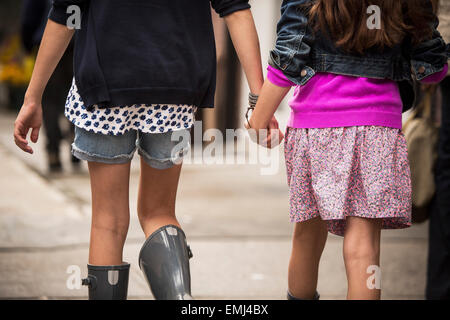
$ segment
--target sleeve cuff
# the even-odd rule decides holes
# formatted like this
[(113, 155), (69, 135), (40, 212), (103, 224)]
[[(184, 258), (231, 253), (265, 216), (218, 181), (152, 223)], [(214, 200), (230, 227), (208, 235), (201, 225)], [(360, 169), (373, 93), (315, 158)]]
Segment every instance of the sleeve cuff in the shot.
[(283, 73), (283, 72), (269, 65), (267, 69), (268, 71), (267, 77), (270, 82), (275, 85), (283, 88), (295, 86), (295, 84), (288, 79), (287, 78)]
[(251, 8), (250, 4), (246, 1), (241, 3), (240, 3), (226, 7), (218, 11), (218, 14), (221, 16), (219, 17), (224, 17), (235, 12), (243, 10), (250, 9)]
[(446, 76), (448, 72), (448, 64), (446, 64), (441, 72), (438, 72), (434, 74), (428, 76), (421, 80), (421, 83), (426, 84), (432, 84), (441, 82)]
[(67, 9), (65, 6), (57, 5), (53, 4), (53, 5), (49, 13), (48, 18), (53, 21), (59, 24), (63, 25), (67, 25), (67, 21), (68, 17), (67, 13)]

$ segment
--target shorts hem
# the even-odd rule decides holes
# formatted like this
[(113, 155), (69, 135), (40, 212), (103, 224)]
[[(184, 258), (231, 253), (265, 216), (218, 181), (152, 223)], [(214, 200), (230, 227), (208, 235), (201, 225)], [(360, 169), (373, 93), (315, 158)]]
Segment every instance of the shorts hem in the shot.
[(73, 144), (72, 143), (72, 148), (71, 152), (76, 158), (90, 162), (99, 162), (109, 164), (122, 164), (127, 163), (131, 161), (134, 155), (136, 148), (129, 154), (123, 154), (111, 157), (106, 157), (101, 155), (95, 154), (90, 153), (86, 151), (80, 149)]
[(150, 156), (144, 149), (139, 146), (136, 148), (138, 149), (138, 153), (144, 160), (147, 164), (153, 168), (161, 170), (163, 170), (171, 168), (182, 163), (182, 161), (183, 157), (174, 159), (172, 158), (166, 158), (160, 159)]

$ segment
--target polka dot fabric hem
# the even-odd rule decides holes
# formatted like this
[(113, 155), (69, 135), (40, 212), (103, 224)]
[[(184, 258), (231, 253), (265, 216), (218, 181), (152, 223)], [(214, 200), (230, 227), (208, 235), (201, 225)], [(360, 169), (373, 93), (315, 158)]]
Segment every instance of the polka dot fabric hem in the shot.
[(382, 219), (382, 229), (399, 229), (411, 226), (411, 190), (410, 171), (405, 137), (398, 129), (374, 126), (314, 129), (288, 128), (286, 133), (285, 152), (288, 182), (290, 190), (290, 216), (292, 222), (302, 222), (317, 217), (327, 221), (329, 233), (344, 236), (347, 216)]
[(69, 92), (65, 108), (65, 116), (76, 126), (91, 132), (112, 135), (120, 135), (132, 130), (138, 130), (144, 133), (164, 133), (191, 128), (195, 121), (195, 113), (196, 109), (194, 106), (184, 105), (148, 104), (125, 106), (120, 106), (105, 108), (100, 108), (96, 105), (88, 111), (79, 94), (74, 79)]

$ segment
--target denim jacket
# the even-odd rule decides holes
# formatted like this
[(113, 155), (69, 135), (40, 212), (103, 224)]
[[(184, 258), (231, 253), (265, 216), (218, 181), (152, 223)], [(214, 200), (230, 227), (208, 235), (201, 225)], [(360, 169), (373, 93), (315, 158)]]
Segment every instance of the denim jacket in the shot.
[(438, 22), (437, 17), (433, 23), (433, 35), (431, 39), (414, 46), (407, 39), (402, 43), (393, 47), (380, 50), (373, 49), (368, 51), (362, 56), (347, 53), (337, 47), (329, 37), (313, 31), (309, 23), (308, 7), (304, 5), (315, 0), (284, 0), (281, 7), (281, 18), (277, 27), (277, 39), (275, 48), (270, 53), (269, 64), (277, 69), (282, 70), (286, 77), (297, 85), (304, 85), (318, 72), (324, 72), (342, 75), (381, 79), (390, 79), (398, 82), (405, 111), (413, 106), (415, 99), (414, 80), (419, 81), (428, 76), (443, 70), (449, 56), (449, 48), (437, 30)]

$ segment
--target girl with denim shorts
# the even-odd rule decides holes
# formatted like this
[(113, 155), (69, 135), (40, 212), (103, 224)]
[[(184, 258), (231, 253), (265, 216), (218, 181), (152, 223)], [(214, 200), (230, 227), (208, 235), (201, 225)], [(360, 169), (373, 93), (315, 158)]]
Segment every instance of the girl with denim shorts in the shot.
[[(138, 216), (146, 238), (139, 255), (139, 265), (156, 299), (191, 299), (191, 288), (189, 262), (191, 255), (184, 233), (175, 215), (175, 201), (183, 154), (189, 146), (189, 130), (193, 124), (196, 108), (213, 107), (216, 73), (215, 45), (211, 17), (211, 5), (226, 22), (253, 93), (258, 94), (263, 82), (258, 40), (248, 0), (201, 0), (197, 1), (171, 0), (102, 1), (96, 0), (54, 0), (30, 84), (15, 124), (15, 142), (24, 151), (34, 153), (26, 138), (30, 128), (32, 142), (37, 142), (42, 116), (41, 97), (49, 78), (71, 39), (75, 33), (74, 77), (65, 108), (65, 115), (76, 127), (75, 137), (72, 147), (73, 156), (88, 161), (92, 198), (92, 220), (88, 272), (88, 276), (82, 283), (89, 286), (89, 299), (126, 299), (130, 264), (123, 262), (122, 253), (129, 224), (129, 186), (130, 162), (137, 148), (141, 158), (141, 167), (138, 200)], [(174, 132), (183, 137), (182, 141), (171, 139)]]
[(319, 262), (329, 232), (344, 237), (343, 253), (348, 281), (348, 299), (379, 299), (381, 291), (379, 285), (380, 230), (405, 228), (411, 225), (411, 184), (406, 142), (401, 130), (403, 110), (410, 108), (414, 99), (412, 79), (427, 82), (438, 82), (446, 75), (449, 50), (436, 28), (438, 21), (428, 0), (407, 1), (387, 0), (284, 0), (282, 6), (275, 49), (271, 53), (268, 75), (253, 113), (246, 126), (255, 130), (269, 128), (269, 136), (265, 138), (262, 132), (258, 135), (260, 143), (271, 146), (282, 139), (282, 134), (270, 119), (291, 87), (295, 86), (294, 97), (290, 100), (291, 114), (286, 131), (285, 154), (289, 188), (291, 221), (296, 223), (289, 269), (289, 299), (318, 299), (317, 287)]

